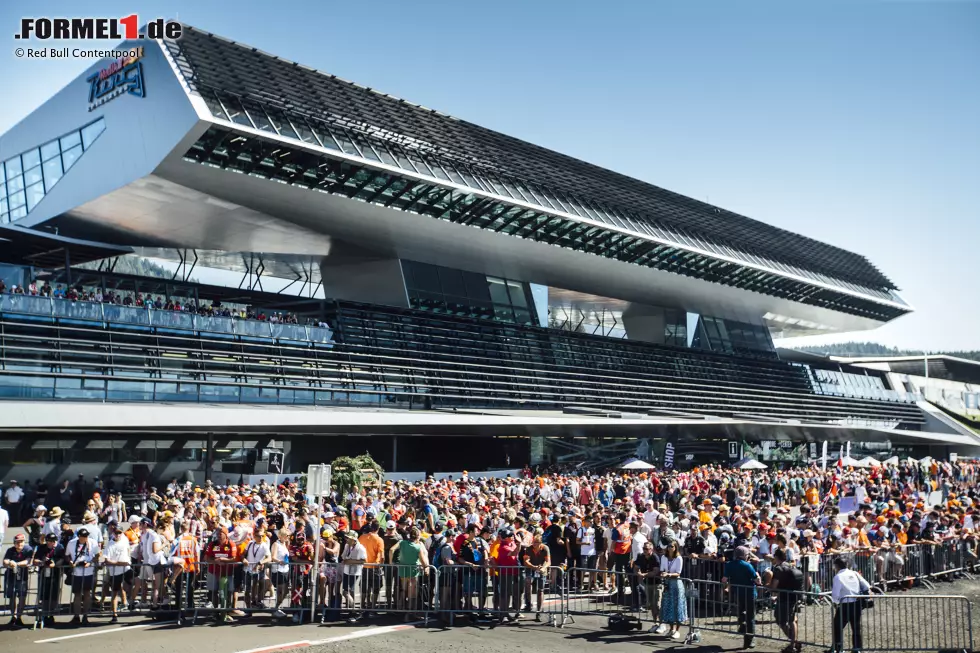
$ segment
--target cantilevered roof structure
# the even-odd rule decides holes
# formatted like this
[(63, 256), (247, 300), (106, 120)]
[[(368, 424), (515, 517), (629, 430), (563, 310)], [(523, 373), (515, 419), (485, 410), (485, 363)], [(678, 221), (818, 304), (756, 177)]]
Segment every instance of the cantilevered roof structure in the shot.
[(188, 26), (178, 41), (124, 43), (145, 48), (126, 70), (139, 69), (139, 86), (93, 103), (91, 77), (107, 64), (97, 64), (0, 139), (0, 159), (7, 160), (0, 220), (129, 247), (208, 250), (210, 265), (235, 269), (246, 256), (259, 255), (270, 267), (316, 269), (334, 256), (410, 260), (538, 283), (575, 292), (767, 324), (783, 336), (871, 329), (911, 311), (891, 281), (864, 257), (332, 76)]

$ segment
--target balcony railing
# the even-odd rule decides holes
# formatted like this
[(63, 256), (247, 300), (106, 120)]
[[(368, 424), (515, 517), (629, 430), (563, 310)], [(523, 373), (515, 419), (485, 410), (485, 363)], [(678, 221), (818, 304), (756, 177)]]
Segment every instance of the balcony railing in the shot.
[(63, 319), (94, 321), (106, 323), (142, 325), (148, 328), (167, 329), (229, 334), (246, 337), (271, 338), (302, 342), (333, 343), (333, 333), (330, 328), (226, 317), (201, 316), (196, 313), (137, 307), (27, 295), (3, 294), (0, 298), (0, 313), (37, 315)]

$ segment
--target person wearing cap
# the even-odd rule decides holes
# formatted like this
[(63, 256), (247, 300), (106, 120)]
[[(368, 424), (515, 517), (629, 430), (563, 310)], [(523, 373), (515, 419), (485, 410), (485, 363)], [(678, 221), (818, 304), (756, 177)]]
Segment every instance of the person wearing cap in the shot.
[(22, 532), (14, 535), (13, 544), (5, 553), (2, 563), (4, 571), (4, 593), (9, 602), (11, 618), (8, 626), (13, 629), (23, 627), (22, 616), (28, 588), (28, 572), (34, 551), (26, 544), (26, 537)]
[[(35, 549), (43, 543), (43, 529), (46, 522), (46, 508), (43, 504), (39, 504), (35, 509), (35, 513), (23, 524), (23, 528), (28, 531), (28, 545)], [(0, 512), (0, 542), (3, 542), (3, 535), (2, 512)]]
[(122, 530), (115, 530), (109, 537), (103, 553), (103, 559), (108, 572), (108, 587), (111, 592), (111, 601), (112, 617), (110, 623), (118, 623), (118, 604), (120, 597), (127, 603), (128, 595), (131, 590), (133, 579), (133, 573), (131, 565), (131, 550), (128, 538)]
[(58, 604), (62, 584), (65, 550), (59, 541), (58, 535), (49, 532), (40, 546), (35, 549), (32, 563), (37, 572), (38, 580), (38, 602), (39, 612), (38, 616), (43, 626), (49, 627), (55, 624), (55, 615), (59, 610)]
[(54, 506), (48, 512), (48, 516), (42, 528), (41, 533), (42, 537), (46, 537), (48, 534), (52, 533), (61, 538), (62, 529), (61, 520), (64, 513), (62, 508), (59, 506)]
[(344, 539), (340, 561), (342, 565), (341, 596), (348, 610), (353, 610), (355, 606), (355, 599), (354, 595), (363, 566), (367, 560), (367, 552), (363, 544), (358, 541), (358, 535), (353, 531), (346, 531), (344, 535)]
[(757, 586), (761, 585), (761, 579), (759, 574), (748, 560), (751, 554), (749, 547), (742, 545), (735, 548), (734, 559), (726, 563), (722, 582), (729, 584), (735, 601), (737, 611), (739, 628), (738, 632), (743, 634), (743, 648), (754, 648), (754, 633), (755, 633)]
[(94, 590), (96, 568), (100, 555), (100, 548), (91, 537), (88, 529), (84, 527), (79, 529), (75, 536), (65, 548), (66, 560), (72, 567), (72, 598), (73, 618), (70, 622), (70, 626), (89, 625), (88, 615), (91, 607), (93, 588)]
[(11, 480), (7, 489), (4, 495), (6, 500), (7, 505), (8, 519), (14, 523), (20, 523), (22, 519), (21, 512), (22, 501), (24, 497), (24, 492), (16, 480)]
[[(515, 613), (510, 619), (515, 622), (520, 616), (521, 595), (522, 591), (520, 580), (521, 566), (525, 566), (521, 557), (521, 553), (529, 548), (524, 546), (517, 540), (515, 532), (506, 526), (499, 534), (499, 542), (493, 556), (489, 561), (497, 575), (496, 580), (498, 591), (494, 597), (494, 606), (502, 612), (506, 613), (511, 604)], [(531, 546), (536, 538), (543, 543), (543, 531), (537, 526), (531, 535)], [(524, 601), (525, 611), (531, 612), (531, 592), (527, 590), (524, 594)], [(485, 598), (481, 595), (481, 607)], [(485, 588), (485, 582), (479, 586)]]

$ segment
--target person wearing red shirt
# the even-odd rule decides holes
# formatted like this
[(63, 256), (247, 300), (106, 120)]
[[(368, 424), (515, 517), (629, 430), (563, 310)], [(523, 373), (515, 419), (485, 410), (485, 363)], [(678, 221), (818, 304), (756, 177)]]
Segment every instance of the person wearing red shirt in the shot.
[(204, 559), (208, 564), (208, 588), (210, 592), (212, 605), (219, 611), (216, 617), (218, 621), (231, 621), (231, 617), (226, 613), (235, 607), (230, 604), (231, 587), (236, 557), (237, 547), (231, 543), (227, 528), (223, 527), (216, 532), (216, 538), (207, 545), (204, 554)]
[(506, 611), (510, 602), (516, 614), (509, 619), (514, 622), (520, 617), (519, 558), (521, 546), (516, 540), (514, 531), (507, 528), (500, 533), (500, 542), (497, 548), (495, 557), (492, 559), (493, 565), (499, 572), (500, 609)]
[[(299, 608), (309, 601), (310, 573), (314, 556), (314, 546), (307, 541), (305, 531), (298, 528), (294, 534), (289, 549), (290, 566), (289, 564), (290, 586), (292, 588), (291, 603), (292, 608)], [(301, 620), (301, 614), (298, 610), (293, 617), (293, 621), (297, 623)]]

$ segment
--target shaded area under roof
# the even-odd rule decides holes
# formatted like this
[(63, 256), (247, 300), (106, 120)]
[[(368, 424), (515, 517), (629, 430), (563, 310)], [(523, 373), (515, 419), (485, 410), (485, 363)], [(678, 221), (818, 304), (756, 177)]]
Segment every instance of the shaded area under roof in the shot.
[(66, 264), (66, 255), (71, 265), (80, 264), (132, 253), (132, 249), (128, 247), (112, 245), (62, 236), (9, 224), (0, 225), (0, 261), (11, 264), (34, 266), (44, 268), (63, 268)]

